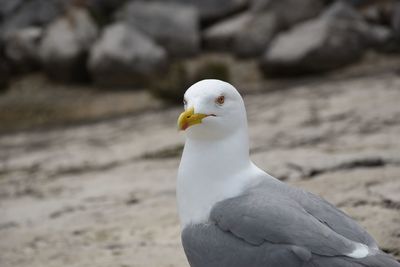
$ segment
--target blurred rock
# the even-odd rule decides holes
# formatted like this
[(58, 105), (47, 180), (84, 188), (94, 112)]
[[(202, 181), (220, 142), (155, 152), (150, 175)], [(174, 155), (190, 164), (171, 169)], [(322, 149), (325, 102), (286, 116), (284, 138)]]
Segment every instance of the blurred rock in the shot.
[(241, 57), (249, 57), (261, 55), (278, 32), (284, 30), (301, 21), (312, 18), (318, 15), (324, 6), (320, 0), (306, 0), (302, 1), (294, 0), (253, 0), (251, 10), (254, 17), (247, 21), (245, 26), (240, 30), (235, 39), (234, 44), (234, 50), (235, 54)]
[(281, 30), (281, 26), (279, 22), (278, 16), (272, 12), (267, 12), (252, 17), (249, 21), (236, 36), (233, 43), (233, 49), (235, 54), (240, 57), (252, 57), (260, 55), (264, 52), (267, 47), (276, 34)]
[(391, 21), (392, 27), (394, 31), (395, 36), (396, 38), (399, 42), (400, 44), (400, 2), (399, 2), (394, 6), (393, 13)]
[(395, 4), (399, 0), (362, 0), (357, 3), (353, 3), (367, 21), (376, 24), (380, 24), (388, 26), (390, 23), (392, 12)]
[(365, 37), (367, 42), (369, 46), (378, 50), (386, 51), (391, 50), (392, 45), (394, 36), (392, 31), (390, 28), (380, 25), (368, 25), (365, 32)]
[(97, 24), (102, 26), (107, 24), (110, 22), (112, 15), (126, 0), (84, 0), (88, 9), (89, 9), (91, 14), (94, 18), (97, 23)]
[(173, 3), (133, 1), (127, 4), (121, 11), (117, 17), (129, 23), (142, 32), (154, 39), (160, 45), (164, 47), (168, 51), (170, 55), (180, 57), (191, 56), (199, 52), (200, 47), (199, 24), (199, 20), (197, 10), (190, 6)]
[(13, 64), (13, 68), (20, 72), (26, 72), (35, 69), (39, 66), (39, 46), (41, 39), (43, 35), (43, 29), (39, 27), (28, 27), (9, 34), (6, 38), (5, 43), (5, 53), (7, 57)]
[(0, 0), (0, 21), (7, 17), (11, 14), (20, 6), (21, 6), (24, 1), (22, 0)]
[(145, 35), (129, 25), (122, 23), (117, 23), (106, 27), (100, 39), (93, 46), (90, 54), (89, 67), (92, 77), (97, 84), (101, 86), (134, 86), (146, 84), (151, 78), (165, 67), (167, 62), (166, 51), (155, 43)]
[(170, 67), (167, 72), (160, 76), (151, 83), (151, 89), (154, 95), (162, 99), (172, 103), (182, 103), (182, 97), (187, 88), (196, 82), (205, 79), (218, 79), (230, 82), (230, 70), (228, 65), (223, 60), (219, 60), (215, 58), (205, 57), (198, 57), (173, 63)]
[(337, 2), (318, 18), (303, 23), (295, 27), (290, 31), (280, 34), (274, 41), (264, 55), (261, 62), (261, 66), (266, 74), (271, 75), (299, 74), (328, 71), (354, 62), (361, 57), (366, 47), (364, 32), (366, 25), (361, 16), (350, 6), (342, 2)]
[(319, 0), (260, 0), (253, 0), (251, 7), (252, 12), (257, 13), (271, 12), (277, 15), (279, 19), (279, 23), (282, 24), (282, 28), (287, 28), (298, 22), (306, 20), (314, 17), (318, 15), (324, 9), (323, 2)]
[[(65, 0), (33, 0), (24, 2), (23, 4), (17, 5), (20, 1), (14, 0), (2, 0), (9, 5), (7, 6), (14, 7), (9, 9), (11, 13), (7, 17), (2, 26), (0, 35), (5, 36), (15, 31), (15, 30), (25, 28), (31, 26), (41, 26), (47, 24), (58, 17), (64, 10)], [(7, 3), (11, 1), (16, 1), (15, 5)]]
[(5, 89), (6, 88), (7, 88), (10, 77), (10, 70), (9, 65), (7, 61), (4, 56), (0, 54), (0, 91)]
[[(325, 12), (325, 17), (335, 19), (343, 19), (354, 22), (351, 26), (352, 30), (359, 36), (364, 39), (364, 43), (366, 47), (368, 47), (383, 51), (387, 51), (391, 50), (393, 35), (391, 30), (386, 26), (379, 24), (368, 23), (363, 15), (355, 9), (343, 2), (338, 2)], [(361, 7), (382, 7), (382, 4), (387, 4), (391, 1), (382, 0), (381, 2), (372, 0), (374, 1), (360, 1)]]
[(164, 2), (175, 2), (179, 3), (192, 5), (198, 9), (200, 14), (200, 17), (203, 22), (208, 22), (217, 20), (223, 18), (240, 10), (245, 8), (248, 4), (250, 0), (166, 0), (162, 1), (158, 0)]
[(332, 5), (320, 16), (324, 19), (341, 19), (349, 21), (360, 22), (364, 22), (363, 19), (362, 15), (355, 9), (347, 3), (343, 1), (338, 1)]
[(40, 45), (40, 58), (43, 66), (48, 75), (53, 79), (67, 82), (76, 81), (83, 81), (87, 79), (86, 61), (89, 49), (97, 37), (98, 29), (86, 11), (81, 9), (71, 9), (67, 14), (51, 24), (47, 30)]
[(233, 49), (233, 43), (238, 33), (244, 30), (246, 25), (252, 20), (253, 16), (249, 13), (243, 13), (222, 21), (213, 25), (204, 31), (203, 36), (204, 43), (206, 47), (213, 50), (217, 50), (224, 51)]

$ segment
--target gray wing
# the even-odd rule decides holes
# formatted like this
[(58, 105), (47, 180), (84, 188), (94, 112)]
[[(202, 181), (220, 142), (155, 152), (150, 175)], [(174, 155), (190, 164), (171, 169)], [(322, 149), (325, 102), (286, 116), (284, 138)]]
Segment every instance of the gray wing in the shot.
[(372, 248), (378, 248), (376, 241), (358, 224), (351, 218), (346, 214), (340, 210), (330, 203), (319, 197), (311, 193), (302, 190), (298, 190), (298, 194), (294, 194), (294, 197), (305, 210), (320, 221), (339, 234), (351, 240), (361, 243), (365, 244)]
[(254, 246), (226, 232), (222, 231), (219, 227), (214, 224), (200, 224), (198, 225), (192, 225), (185, 228), (182, 233), (182, 243), (187, 257), (191, 267), (263, 267), (272, 266), (301, 267), (302, 263), (310, 258), (310, 253), (300, 248), (288, 245), (272, 244), (266, 242), (258, 246)]
[(337, 233), (351, 240), (365, 244), (372, 248), (376, 248), (378, 247), (376, 242), (360, 225), (347, 215), (333, 205), (323, 199), (322, 198), (311, 193), (298, 188), (292, 187), (275, 179), (271, 180), (265, 180), (256, 187), (251, 190), (258, 190), (258, 194), (269, 194), (271, 191), (278, 194), (289, 197), (296, 202), (305, 210), (314, 217)]
[(355, 259), (343, 256), (323, 256), (312, 254), (308, 250), (301, 247), (285, 244), (274, 244), (266, 241), (259, 245), (253, 245), (229, 232), (224, 231), (214, 224), (198, 224), (185, 227), (182, 232), (182, 243), (189, 262), (191, 267), (274, 267), (278, 266), (291, 267), (400, 267), (400, 265), (392, 258), (382, 253), (378, 253), (374, 255), (361, 259)]
[(249, 190), (243, 195), (225, 200), (216, 204), (212, 210), (210, 216), (210, 220), (223, 230), (229, 232), (251, 244), (256, 245), (260, 245), (266, 241), (276, 244), (288, 244), (298, 246), (307, 249), (312, 253), (324, 256), (338, 256), (350, 254), (356, 249), (357, 245), (355, 242), (339, 234), (304, 209), (299, 202), (289, 196), (284, 194), (267, 186), (257, 187)]

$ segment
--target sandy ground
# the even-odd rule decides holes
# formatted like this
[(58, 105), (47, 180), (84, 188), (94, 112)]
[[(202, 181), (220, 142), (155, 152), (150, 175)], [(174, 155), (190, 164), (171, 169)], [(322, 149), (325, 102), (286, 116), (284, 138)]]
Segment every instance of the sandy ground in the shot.
[[(180, 242), (180, 232), (175, 203), (175, 178), (184, 138), (176, 129), (176, 118), (182, 109), (170, 108), (96, 123), (59, 129), (4, 135), (0, 137), (0, 267), (88, 266), (149, 267), (188, 266)], [(254, 93), (246, 95), (245, 100), (248, 112), (252, 152), (252, 157), (259, 166), (277, 177), (321, 195), (344, 210), (362, 224), (375, 237), (382, 248), (400, 259), (400, 76), (387, 72), (364, 77), (355, 77), (323, 83), (319, 82), (268, 93)]]

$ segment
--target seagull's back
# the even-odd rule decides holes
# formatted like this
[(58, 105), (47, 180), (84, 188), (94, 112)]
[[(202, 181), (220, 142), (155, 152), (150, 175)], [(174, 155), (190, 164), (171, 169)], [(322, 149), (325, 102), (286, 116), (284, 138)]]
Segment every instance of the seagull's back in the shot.
[(246, 189), (243, 193), (238, 196), (218, 202), (213, 208), (208, 223), (193, 224), (184, 228), (182, 234), (182, 242), (191, 267), (245, 267), (283, 266), (288, 267), (344, 267), (348, 266), (357, 267), (396, 267), (400, 266), (394, 259), (379, 250), (373, 238), (351, 218), (323, 199), (311, 193), (285, 184), (265, 174), (259, 182)]

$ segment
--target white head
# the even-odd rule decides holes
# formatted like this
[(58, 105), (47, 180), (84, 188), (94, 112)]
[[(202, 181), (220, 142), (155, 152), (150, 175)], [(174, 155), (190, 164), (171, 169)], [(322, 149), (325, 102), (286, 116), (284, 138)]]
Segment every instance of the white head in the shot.
[(209, 79), (200, 81), (191, 86), (184, 95), (184, 100), (185, 110), (180, 116), (178, 120), (178, 126), (180, 130), (185, 130), (189, 139), (219, 139), (227, 137), (234, 133), (240, 129), (247, 129), (247, 121), (245, 107), (242, 98), (236, 89), (228, 83), (218, 80)]

